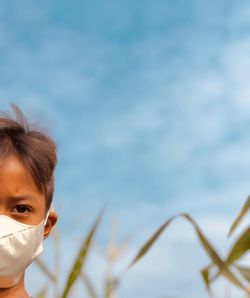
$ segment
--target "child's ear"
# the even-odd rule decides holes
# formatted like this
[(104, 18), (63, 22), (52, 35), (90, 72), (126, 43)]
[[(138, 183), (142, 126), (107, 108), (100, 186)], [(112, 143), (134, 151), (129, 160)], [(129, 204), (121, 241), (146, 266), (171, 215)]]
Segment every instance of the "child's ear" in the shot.
[(46, 239), (49, 235), (51, 233), (52, 229), (55, 225), (57, 221), (57, 215), (54, 211), (50, 211), (48, 217), (44, 230), (44, 238), (42, 239)]

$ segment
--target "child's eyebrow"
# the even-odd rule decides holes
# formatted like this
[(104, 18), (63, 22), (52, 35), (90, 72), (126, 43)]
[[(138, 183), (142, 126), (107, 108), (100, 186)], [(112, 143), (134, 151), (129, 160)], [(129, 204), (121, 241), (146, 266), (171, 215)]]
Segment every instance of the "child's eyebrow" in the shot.
[(25, 193), (23, 194), (13, 195), (9, 197), (9, 199), (17, 201), (30, 200), (39, 200), (38, 196), (34, 194), (29, 193)]

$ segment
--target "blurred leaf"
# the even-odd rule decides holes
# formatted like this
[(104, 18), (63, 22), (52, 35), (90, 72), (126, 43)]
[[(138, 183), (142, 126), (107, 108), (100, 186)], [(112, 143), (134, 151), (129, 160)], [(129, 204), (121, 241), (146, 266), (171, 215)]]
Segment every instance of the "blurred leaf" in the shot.
[(207, 266), (201, 270), (201, 272), (202, 278), (205, 284), (206, 288), (211, 296), (212, 296), (211, 289), (211, 287), (210, 286), (213, 281), (217, 279), (217, 277), (220, 275), (218, 270), (212, 277), (211, 273), (211, 269), (216, 266), (213, 264), (211, 264)]
[(175, 216), (173, 217), (172, 217), (160, 226), (149, 239), (141, 248), (138, 252), (136, 256), (130, 264), (128, 268), (128, 269), (133, 266), (136, 262), (144, 256), (150, 248), (155, 242), (161, 234), (165, 229), (171, 222), (176, 216)]
[(234, 221), (231, 227), (230, 228), (228, 235), (229, 236), (230, 236), (239, 224), (240, 222), (246, 214), (247, 212), (250, 208), (250, 196), (248, 196), (248, 197), (242, 208), (240, 212)]
[(62, 297), (64, 298), (68, 297), (70, 290), (81, 273), (81, 270), (83, 270), (85, 263), (86, 258), (93, 240), (93, 238), (99, 225), (102, 215), (103, 211), (102, 210), (100, 214), (97, 218), (94, 224), (83, 243), (79, 253), (74, 263), (71, 271), (68, 277), (66, 286), (63, 293)]
[(210, 290), (210, 269), (212, 266), (210, 265), (206, 267), (201, 270), (201, 272), (202, 278), (205, 284), (208, 291)]
[(240, 271), (240, 272), (244, 277), (246, 280), (250, 282), (250, 269), (249, 267), (245, 267), (237, 265), (234, 266)]
[(57, 226), (55, 226), (52, 231), (51, 236), (53, 244), (54, 252), (54, 268), (56, 268), (56, 283), (54, 283), (54, 292), (53, 294), (54, 298), (59, 298), (59, 289), (61, 270), (61, 258), (60, 243), (61, 239), (59, 231)]
[(39, 257), (35, 259), (35, 262), (36, 264), (45, 274), (53, 283), (56, 283), (57, 281), (57, 279), (55, 275), (51, 272), (47, 266), (41, 259), (41, 257), (40, 259)]
[(115, 291), (117, 288), (119, 284), (119, 280), (115, 278), (108, 278), (105, 280), (104, 289), (104, 298), (113, 298), (114, 296)]
[(226, 261), (228, 265), (233, 263), (245, 254), (250, 248), (250, 228), (247, 228), (245, 232), (241, 234), (241, 235), (235, 243), (231, 249), (228, 256)]
[(47, 289), (49, 288), (46, 287), (42, 289), (36, 296), (36, 298), (46, 298), (47, 293)]
[[(245, 254), (250, 248), (250, 228), (247, 228), (245, 232), (242, 233), (238, 239), (233, 245), (231, 249), (225, 262), (227, 265), (228, 266), (229, 266), (233, 264)], [(213, 282), (220, 274), (220, 269), (213, 279)], [(212, 268), (212, 264), (211, 264), (208, 269), (208, 271)], [(244, 270), (239, 270), (241, 274), (242, 272), (243, 274)], [(244, 273), (243, 275), (242, 273), (243, 277), (245, 277)], [(237, 266), (234, 267), (238, 268)]]
[(98, 297), (93, 285), (91, 281), (90, 280), (90, 279), (86, 273), (87, 272), (81, 272), (80, 274), (85, 286), (88, 293), (89, 298), (96, 298)]
[(124, 256), (128, 246), (128, 240), (124, 240), (117, 244), (113, 243), (108, 243), (106, 247), (106, 249), (104, 253), (105, 258), (109, 264), (114, 264)]
[[(228, 267), (226, 263), (222, 260), (215, 250), (206, 238), (201, 231), (199, 227), (196, 223), (188, 214), (182, 213), (183, 214), (178, 214), (174, 216), (169, 219), (158, 228), (149, 239), (142, 247), (137, 254), (128, 267), (129, 268), (132, 266), (145, 255), (158, 238), (171, 222), (177, 217), (182, 217), (189, 221), (195, 229), (197, 235), (204, 249), (212, 261), (219, 269), (222, 275), (232, 283), (247, 292), (248, 292), (248, 289), (242, 285), (242, 284), (239, 280)], [(207, 282), (206, 271), (205, 274), (206, 282)]]
[(109, 264), (114, 264), (124, 256), (128, 246), (129, 241), (129, 237), (122, 240), (117, 241), (118, 237), (118, 222), (117, 218), (113, 218), (111, 225), (110, 233), (109, 238), (108, 244), (107, 244), (105, 249), (104, 250), (104, 254), (105, 258)]

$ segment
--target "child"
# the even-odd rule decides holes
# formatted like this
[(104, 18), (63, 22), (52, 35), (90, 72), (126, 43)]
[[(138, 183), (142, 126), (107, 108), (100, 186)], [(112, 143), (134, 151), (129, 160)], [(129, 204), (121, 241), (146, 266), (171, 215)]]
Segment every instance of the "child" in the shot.
[(30, 128), (21, 110), (16, 105), (12, 105), (16, 118), (4, 113), (0, 114), (0, 298), (28, 298), (29, 296), (25, 289), (24, 280), (25, 270), (31, 263), (43, 250), (43, 240), (48, 237), (57, 220), (57, 215), (50, 210), (54, 188), (54, 171), (57, 160), (56, 151), (56, 146), (52, 139), (44, 133)]

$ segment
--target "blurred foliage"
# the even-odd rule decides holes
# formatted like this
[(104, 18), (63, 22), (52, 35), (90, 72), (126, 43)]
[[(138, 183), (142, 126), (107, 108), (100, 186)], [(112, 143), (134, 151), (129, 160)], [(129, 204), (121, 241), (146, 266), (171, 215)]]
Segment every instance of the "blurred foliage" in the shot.
[[(250, 227), (243, 231), (233, 244), (225, 259), (223, 259), (209, 241), (198, 225), (192, 217), (185, 213), (180, 213), (166, 220), (148, 239), (141, 247), (124, 272), (128, 270), (141, 260), (150, 250), (162, 234), (176, 218), (183, 218), (192, 225), (202, 247), (210, 259), (210, 264), (201, 269), (201, 276), (208, 291), (211, 295), (211, 285), (218, 277), (222, 276), (235, 286), (239, 288), (250, 298), (250, 267), (240, 265), (238, 261), (247, 253), (250, 248)], [(54, 287), (54, 298), (61, 298), (74, 297), (72, 289), (76, 282), (82, 282), (85, 287), (88, 298), (115, 298), (117, 289), (120, 284), (120, 278), (113, 275), (113, 268), (118, 260), (125, 255), (128, 244), (128, 238), (117, 245), (114, 244), (114, 234), (103, 253), (103, 249), (99, 248), (103, 254), (107, 262), (108, 267), (104, 280), (103, 293), (98, 296), (95, 286), (89, 277), (85, 269), (86, 261), (91, 249), (98, 228), (103, 214), (103, 210), (98, 216), (82, 244), (68, 275), (65, 287), (61, 294), (59, 288), (58, 271), (56, 269), (57, 274), (51, 272), (44, 262), (39, 257), (36, 261), (37, 265), (47, 277), (50, 282)], [(232, 235), (250, 208), (250, 197), (248, 197), (244, 205), (238, 215), (229, 229), (228, 236)], [(48, 288), (44, 288), (37, 294), (36, 298), (46, 298)], [(59, 236), (57, 232), (53, 232), (53, 236), (56, 248), (59, 244)], [(58, 270), (59, 265), (58, 249), (56, 249), (55, 256)]]

